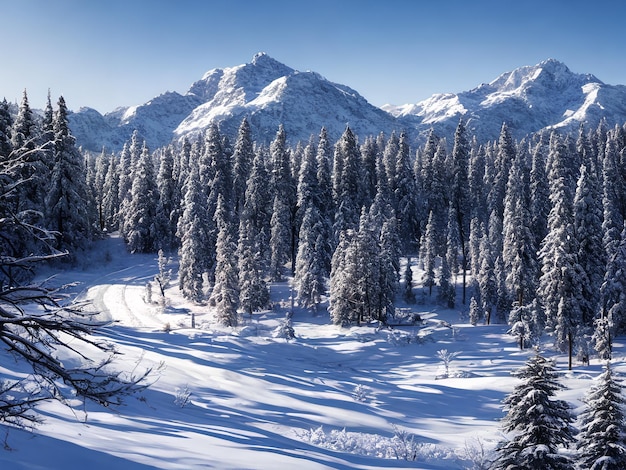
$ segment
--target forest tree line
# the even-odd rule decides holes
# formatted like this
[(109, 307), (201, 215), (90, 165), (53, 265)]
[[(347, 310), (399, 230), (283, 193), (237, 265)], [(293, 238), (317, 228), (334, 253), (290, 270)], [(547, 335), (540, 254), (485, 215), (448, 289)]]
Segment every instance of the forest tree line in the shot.
[[(66, 104), (61, 97), (54, 111), (49, 100), (42, 119), (35, 118), (25, 94), (14, 119), (5, 100), (0, 106), (0, 161), (9, 171), (3, 171), (1, 217), (16, 221), (0, 235), (3, 256), (19, 259), (44, 250), (68, 251), (75, 257), (101, 234), (118, 230), (132, 253), (179, 252), (179, 286), (186, 299), (214, 304), (220, 323), (237, 326), (241, 315), (267, 308), (269, 299), (268, 283), (292, 276), (298, 304), (316, 311), (327, 294), (332, 322), (342, 326), (375, 320), (384, 323), (395, 314), (394, 300), (398, 294), (413, 302), (415, 282), (449, 308), (460, 301), (472, 322), (508, 321), (522, 348), (534, 344), (545, 331), (553, 335), (557, 349), (589, 355), (593, 348), (604, 358), (609, 357), (612, 336), (626, 332), (626, 232), (626, 128), (602, 123), (595, 129), (580, 128), (577, 132), (543, 132), (515, 141), (505, 123), (496, 142), (479, 142), (470, 135), (462, 118), (451, 141), (431, 131), (423, 145), (412, 151), (406, 134), (367, 136), (360, 142), (348, 125), (339, 140), (331, 143), (324, 128), (307, 142), (290, 145), (282, 125), (269, 146), (257, 145), (245, 118), (235, 137), (222, 135), (217, 125), (211, 125), (204, 136), (150, 151), (136, 131), (120, 153), (82, 154), (69, 130)], [(20, 270), (5, 264), (2, 283), (18, 282)], [(57, 236), (46, 240), (25, 235), (38, 226)], [(414, 280), (412, 266), (423, 268), (424, 279)], [(462, 293), (457, 298), (455, 283), (460, 275)]]

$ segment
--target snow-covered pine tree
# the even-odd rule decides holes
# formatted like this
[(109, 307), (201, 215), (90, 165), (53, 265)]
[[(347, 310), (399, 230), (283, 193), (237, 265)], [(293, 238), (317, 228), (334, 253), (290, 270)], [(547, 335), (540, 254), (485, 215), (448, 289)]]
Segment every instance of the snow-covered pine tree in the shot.
[(172, 148), (168, 146), (161, 150), (159, 156), (159, 167), (156, 179), (157, 188), (159, 196), (156, 211), (156, 231), (158, 239), (157, 244), (159, 248), (169, 251), (176, 247), (177, 241), (175, 236), (176, 232), (179, 212), (178, 207), (181, 201), (176, 199), (177, 193), (176, 181), (173, 175), (174, 160)]
[(339, 238), (339, 242), (333, 254), (332, 261), (332, 266), (330, 276), (329, 310), (332, 322), (336, 325), (346, 326), (358, 322), (360, 317), (360, 306), (356, 284), (357, 272), (359, 268), (355, 239), (356, 235), (355, 230), (348, 230), (340, 233)]
[(539, 249), (543, 240), (547, 234), (547, 221), (550, 207), (548, 179), (546, 173), (546, 144), (544, 135), (542, 134), (539, 141), (532, 152), (532, 160), (530, 174), (530, 196), (531, 232), (535, 238), (535, 246)]
[(551, 167), (548, 175), (551, 189), (550, 198), (552, 207), (548, 219), (548, 234), (544, 240), (539, 253), (542, 266), (538, 292), (545, 309), (547, 328), (555, 334), (555, 345), (562, 353), (569, 350), (571, 359), (572, 348), (582, 322), (581, 300), (582, 284), (587, 281), (577, 258), (578, 252), (574, 230), (573, 200), (574, 196), (571, 171), (568, 166), (569, 148), (557, 134), (553, 133), (550, 140), (550, 157)]
[(298, 253), (296, 259), (296, 269), (294, 279), (294, 283), (297, 293), (297, 298), (300, 305), (316, 312), (321, 302), (321, 298), (325, 291), (325, 285), (326, 271), (324, 253), (325, 240), (322, 228), (323, 222), (320, 217), (318, 210), (313, 204), (306, 209), (300, 229)]
[(356, 138), (349, 126), (347, 127), (335, 147), (333, 182), (333, 191), (336, 210), (334, 231), (336, 236), (347, 229), (357, 229), (359, 224), (359, 217), (362, 201), (360, 180), (361, 176), (360, 167), (361, 157)]
[(621, 196), (619, 192), (620, 186), (616, 177), (618, 170), (619, 151), (616, 142), (611, 133), (607, 135), (606, 145), (603, 154), (602, 170), (603, 192), (603, 242), (607, 261), (610, 260), (614, 255), (620, 242), (620, 233), (623, 227), (624, 221), (624, 217), (619, 208), (619, 203)]
[(273, 281), (283, 281), (284, 268), (289, 259), (290, 235), (290, 212), (289, 208), (278, 195), (275, 195), (272, 210), (272, 215), (270, 223), (270, 276)]
[(215, 306), (217, 321), (224, 326), (236, 327), (239, 323), (239, 315), (237, 311), (239, 304), (239, 285), (237, 268), (236, 243), (233, 236), (232, 215), (228, 209), (224, 196), (220, 194), (217, 201), (217, 207), (214, 217), (218, 230), (217, 243), (215, 248), (216, 252), (215, 281), (210, 299), (211, 304)]
[(132, 197), (132, 187), (134, 179), (134, 175), (135, 167), (141, 156), (142, 144), (137, 130), (135, 130), (131, 136), (130, 141), (124, 144), (120, 158), (120, 164), (118, 168), (120, 172), (119, 181), (119, 209), (118, 216), (120, 233), (124, 239), (127, 239), (127, 229), (126, 225), (130, 212), (129, 208)]
[(332, 255), (337, 242), (333, 234), (333, 229), (335, 209), (333, 201), (332, 182), (332, 166), (331, 161), (332, 155), (326, 129), (322, 128), (320, 132), (316, 155), (317, 169), (318, 203), (318, 207), (321, 219), (323, 223), (322, 229), (324, 234), (321, 238), (325, 241), (324, 254), (324, 264), (326, 268), (326, 272), (330, 273)]
[(626, 236), (626, 223), (624, 223), (619, 245), (614, 250), (613, 255), (608, 261), (606, 272), (603, 283), (600, 290), (601, 300), (601, 305), (600, 316), (610, 319), (611, 330), (612, 336), (626, 332), (626, 274)]
[(418, 246), (420, 235), (418, 214), (419, 214), (417, 195), (417, 187), (411, 167), (410, 156), (410, 152), (407, 135), (404, 131), (400, 136), (398, 144), (398, 152), (396, 156), (394, 177), (395, 175), (395, 180), (393, 186), (394, 191), (395, 211), (398, 221), (398, 231), (404, 253), (415, 252)]
[(239, 228), (239, 236), (237, 254), (238, 258), (239, 300), (239, 304), (244, 312), (252, 316), (253, 312), (261, 310), (267, 307), (269, 303), (269, 290), (264, 278), (263, 261), (260, 247), (258, 245), (258, 234), (252, 219), (248, 216), (244, 210), (240, 217)]
[(506, 275), (505, 281), (509, 296), (517, 306), (521, 307), (532, 302), (535, 296), (536, 282), (538, 275), (538, 261), (536, 255), (537, 250), (534, 235), (531, 231), (530, 194), (530, 186), (528, 154), (526, 150), (526, 144), (522, 142), (512, 162), (507, 182), (503, 218), (503, 262)]
[(363, 204), (367, 207), (371, 204), (376, 194), (378, 177), (377, 179), (377, 164), (379, 157), (378, 146), (374, 137), (369, 135), (365, 140), (360, 149), (361, 153), (363, 174), (362, 188), (363, 192)]
[[(458, 124), (455, 132), (453, 148), (451, 156), (452, 164), (452, 184), (450, 201), (454, 219), (455, 219), (459, 250), (461, 275), (462, 275), (462, 304), (466, 304), (466, 295), (468, 259), (469, 228), (471, 215), (469, 177), (469, 168), (470, 148), (464, 121), (461, 117)], [(452, 272), (457, 272), (454, 268)]]
[(424, 271), (422, 282), (424, 287), (428, 288), (429, 296), (432, 295), (432, 288), (436, 283), (435, 272), (437, 252), (436, 254), (437, 247), (436, 240), (434, 217), (433, 213), (431, 210), (422, 243), (422, 248), (424, 255), (421, 261), (423, 265)]
[(244, 212), (253, 225), (256, 239), (256, 245), (259, 250), (264, 273), (267, 273), (270, 262), (271, 254), (270, 246), (272, 207), (273, 200), (271, 196), (269, 185), (267, 183), (268, 179), (268, 175), (265, 164), (267, 159), (264, 148), (259, 148), (255, 153), (250, 177), (247, 183), (246, 193), (244, 207)]
[(583, 326), (591, 327), (599, 308), (600, 292), (606, 266), (602, 238), (602, 228), (603, 212), (600, 186), (592, 159), (588, 159), (581, 167), (574, 202), (574, 212), (575, 232), (578, 248), (578, 261), (586, 277), (587, 282), (582, 283), (581, 304)]
[(58, 107), (54, 115), (53, 127), (55, 140), (54, 151), (54, 165), (48, 186), (48, 192), (45, 199), (46, 224), (49, 229), (58, 233), (57, 247), (61, 250), (73, 250), (85, 248), (93, 238), (95, 227), (95, 223), (88, 209), (88, 195), (83, 158), (75, 145), (75, 139), (70, 133), (67, 110), (64, 98), (60, 97), (58, 101)]
[(148, 253), (157, 251), (156, 211), (159, 201), (159, 196), (152, 158), (147, 147), (144, 142), (140, 157), (135, 166), (131, 191), (131, 198), (127, 208), (125, 223), (125, 237), (130, 253)]
[(564, 387), (559, 382), (558, 374), (553, 364), (537, 352), (523, 367), (513, 374), (522, 381), (503, 401), (507, 414), (503, 420), (502, 430), (511, 437), (500, 442), (496, 449), (496, 457), (491, 466), (491, 470), (532, 469), (571, 470), (575, 466), (563, 451), (574, 441), (575, 430), (572, 424), (574, 420), (568, 403), (554, 398), (557, 392)]
[(179, 246), (179, 287), (184, 297), (198, 303), (204, 301), (204, 275), (210, 271), (214, 263), (214, 246), (209, 243), (210, 237), (208, 232), (210, 225), (206, 219), (208, 215), (205, 193), (201, 190), (198, 166), (193, 166), (188, 174), (188, 179), (185, 185), (186, 190), (182, 205), (182, 213), (179, 219), (177, 235), (180, 241)]
[(0, 103), (0, 162), (6, 161), (13, 149), (11, 138), (13, 121), (6, 98), (4, 98)]
[(620, 470), (626, 468), (625, 416), (623, 407), (626, 402), (622, 395), (621, 380), (616, 377), (608, 361), (605, 370), (597, 380), (597, 382), (587, 394), (585, 398), (586, 407), (580, 416), (580, 432), (577, 443), (578, 455), (577, 461), (580, 467), (595, 470)]
[(247, 182), (250, 175), (255, 154), (250, 126), (246, 117), (244, 117), (239, 127), (234, 149), (233, 159), (233, 184), (234, 206), (235, 214), (239, 215), (243, 212), (246, 192)]
[(104, 222), (104, 227), (106, 231), (111, 232), (118, 229), (119, 195), (119, 183), (118, 160), (114, 155), (109, 155), (107, 169), (103, 185), (102, 218)]
[(296, 217), (296, 206), (297, 202), (296, 191), (296, 182), (293, 176), (290, 152), (286, 142), (286, 134), (282, 123), (274, 139), (270, 145), (271, 173), (271, 186), (277, 205), (281, 212), (275, 214), (278, 219), (283, 226), (280, 230), (274, 230), (278, 227), (273, 226), (273, 235), (283, 237), (279, 240), (274, 238), (274, 244), (272, 249), (282, 251), (276, 254), (278, 260), (291, 263), (292, 273), (295, 269), (295, 261), (297, 242)]

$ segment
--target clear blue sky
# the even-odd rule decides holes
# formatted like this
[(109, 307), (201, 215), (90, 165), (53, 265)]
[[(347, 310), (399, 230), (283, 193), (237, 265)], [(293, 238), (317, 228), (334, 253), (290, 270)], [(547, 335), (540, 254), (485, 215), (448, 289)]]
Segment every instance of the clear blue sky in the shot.
[(0, 98), (18, 102), (25, 87), (32, 107), (42, 108), (49, 88), (54, 102), (62, 94), (71, 110), (87, 105), (105, 113), (119, 106), (140, 104), (167, 90), (183, 93), (208, 70), (249, 63), (255, 53), (261, 51), (298, 70), (314, 70), (332, 81), (349, 85), (374, 105), (415, 103), (435, 93), (464, 91), (494, 79), (501, 73), (552, 57), (566, 63), (573, 72), (592, 73), (607, 84), (626, 84), (626, 3), (607, 0), (482, 1), (478, 0), (170, 0), (0, 0), (2, 47), (0, 54)]

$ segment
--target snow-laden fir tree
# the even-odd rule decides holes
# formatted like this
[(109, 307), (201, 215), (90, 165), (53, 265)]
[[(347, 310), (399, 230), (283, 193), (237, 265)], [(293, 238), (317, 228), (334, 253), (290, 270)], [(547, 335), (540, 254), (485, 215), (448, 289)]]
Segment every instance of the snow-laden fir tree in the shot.
[(626, 224), (625, 222), (621, 235), (619, 245), (615, 248), (612, 256), (608, 261), (606, 272), (603, 283), (600, 290), (601, 299), (600, 316), (610, 319), (611, 332), (613, 336), (616, 334), (623, 334), (626, 330)]
[(411, 167), (410, 158), (410, 152), (407, 135), (403, 132), (400, 136), (398, 147), (398, 151), (395, 162), (395, 180), (393, 186), (395, 206), (395, 211), (398, 221), (398, 231), (404, 252), (415, 252), (417, 248), (420, 235), (418, 214), (419, 215), (416, 184)]
[(358, 228), (362, 200), (361, 195), (361, 186), (360, 182), (361, 176), (360, 165), (361, 159), (360, 150), (357, 144), (357, 140), (350, 127), (347, 127), (335, 147), (333, 181), (333, 191), (336, 210), (334, 231), (336, 236), (343, 231)]
[(125, 218), (125, 234), (128, 247), (131, 253), (145, 253), (156, 252), (158, 240), (156, 212), (159, 201), (159, 196), (154, 169), (154, 165), (149, 151), (144, 142), (140, 157), (134, 169), (130, 200)]
[(215, 306), (217, 322), (225, 326), (236, 327), (239, 323), (239, 315), (237, 311), (239, 304), (239, 284), (237, 267), (236, 244), (233, 236), (232, 215), (228, 208), (224, 197), (220, 194), (218, 198), (216, 211), (214, 217), (218, 230), (217, 243), (215, 248), (216, 252), (215, 281), (210, 299), (211, 304)]
[(271, 253), (270, 246), (272, 207), (273, 201), (268, 183), (268, 175), (265, 164), (267, 159), (264, 148), (259, 148), (255, 153), (250, 177), (247, 183), (244, 207), (244, 212), (251, 222), (254, 227), (254, 231), (256, 238), (256, 245), (259, 250), (264, 272), (267, 274), (269, 268)]
[(362, 186), (363, 196), (363, 202), (364, 206), (370, 206), (376, 194), (378, 178), (376, 168), (380, 157), (377, 144), (375, 138), (372, 136), (367, 136), (360, 149), (361, 153), (363, 174)]
[(582, 284), (582, 302), (581, 306), (583, 326), (591, 327), (598, 311), (600, 299), (600, 290), (603, 280), (606, 264), (602, 240), (602, 225), (603, 215), (600, 186), (592, 160), (588, 159), (581, 167), (574, 200), (574, 211), (575, 231), (578, 247), (578, 261), (588, 281)]
[(521, 381), (503, 401), (506, 414), (502, 423), (502, 430), (509, 435), (507, 439), (500, 442), (496, 450), (496, 457), (490, 468), (494, 470), (529, 469), (571, 470), (575, 467), (564, 451), (574, 442), (575, 429), (572, 425), (574, 419), (568, 403), (555, 398), (556, 393), (563, 388), (559, 381), (559, 376), (552, 362), (537, 353), (526, 362), (528, 363), (513, 374)]
[(605, 370), (597, 380), (597, 382), (587, 394), (585, 398), (585, 408), (579, 418), (580, 424), (580, 432), (577, 443), (578, 454), (577, 459), (579, 467), (592, 470), (621, 470), (626, 468), (626, 419), (623, 408), (625, 403), (622, 392), (621, 380), (616, 377), (608, 361)]
[[(272, 229), (272, 250), (276, 252), (275, 255), (277, 262), (284, 260), (291, 262), (292, 274), (295, 269), (296, 231), (295, 223), (296, 207), (296, 182), (293, 176), (290, 152), (286, 142), (286, 134), (284, 128), (281, 124), (276, 135), (270, 146), (271, 180), (270, 184), (275, 200), (275, 208), (280, 211), (274, 214), (277, 223), (283, 224), (280, 229), (273, 224)], [(273, 277), (277, 274), (273, 268)]]
[(331, 161), (332, 155), (326, 129), (322, 128), (320, 132), (316, 155), (317, 169), (318, 203), (318, 209), (320, 214), (320, 218), (323, 222), (322, 229), (324, 233), (323, 238), (326, 243), (324, 249), (324, 264), (326, 268), (326, 272), (330, 273), (331, 262), (332, 254), (337, 242), (333, 233), (334, 213), (335, 213), (332, 188), (332, 165)]
[(546, 325), (550, 331), (554, 333), (556, 348), (562, 352), (569, 351), (571, 360), (572, 348), (582, 322), (581, 298), (582, 286), (586, 279), (581, 267), (578, 263), (578, 248), (574, 231), (574, 219), (573, 208), (574, 188), (571, 182), (573, 178), (568, 163), (569, 154), (567, 146), (557, 134), (553, 132), (550, 143), (550, 157), (551, 167), (548, 175), (551, 188), (550, 200), (552, 206), (548, 219), (549, 232), (544, 240), (539, 254), (542, 265), (538, 291), (546, 314)]
[(539, 142), (532, 151), (532, 160), (530, 174), (530, 194), (531, 232), (534, 237), (537, 250), (541, 245), (541, 243), (547, 234), (547, 220), (550, 209), (549, 192), (549, 185), (546, 173), (546, 146), (543, 133)]
[(173, 176), (174, 159), (171, 147), (165, 147), (158, 152), (158, 172), (156, 177), (156, 181), (158, 194), (158, 203), (156, 209), (155, 229), (158, 236), (157, 244), (159, 248), (169, 251), (176, 247), (177, 240), (175, 236), (177, 225), (178, 206), (181, 200), (176, 200), (177, 194), (176, 182)]
[(435, 273), (437, 253), (436, 254), (437, 247), (435, 229), (434, 215), (431, 210), (429, 217), (424, 236), (421, 244), (423, 255), (421, 259), (424, 271), (422, 282), (424, 287), (428, 288), (429, 297), (432, 294), (432, 289), (436, 282)]
[(530, 194), (530, 183), (528, 161), (528, 154), (525, 143), (523, 141), (512, 162), (507, 183), (504, 205), (503, 226), (503, 260), (506, 286), (510, 297), (518, 308), (532, 302), (535, 296), (536, 282), (538, 275), (538, 261), (536, 255), (537, 250), (534, 235), (531, 231)]
[(325, 281), (327, 275), (324, 256), (325, 246), (327, 242), (324, 238), (324, 233), (322, 228), (324, 221), (321, 220), (318, 209), (314, 205), (310, 205), (306, 210), (300, 229), (298, 253), (296, 259), (296, 270), (294, 278), (294, 285), (296, 289), (299, 304), (316, 312), (326, 290)]
[(275, 195), (272, 210), (270, 225), (270, 276), (273, 281), (282, 281), (284, 272), (285, 266), (289, 259), (290, 241), (290, 209), (278, 195)]
[(611, 133), (607, 136), (606, 145), (603, 154), (602, 170), (603, 190), (603, 197), (602, 201), (603, 207), (603, 241), (606, 258), (609, 261), (614, 255), (620, 242), (620, 233), (623, 227), (624, 221), (624, 216), (620, 210), (619, 203), (621, 198), (619, 180), (615, 177), (618, 173), (619, 150), (616, 142)]
[(201, 190), (198, 166), (193, 166), (190, 170), (185, 187), (185, 194), (182, 204), (182, 213), (178, 223), (177, 237), (179, 238), (179, 271), (178, 276), (180, 289), (184, 297), (198, 303), (204, 300), (204, 276), (212, 269), (214, 262), (214, 246), (210, 244), (210, 235), (208, 231), (211, 226), (207, 220), (208, 214), (205, 193)]
[(53, 118), (54, 142), (54, 165), (48, 186), (48, 192), (45, 199), (46, 224), (48, 228), (58, 234), (57, 246), (61, 251), (85, 248), (93, 238), (95, 221), (88, 210), (88, 195), (83, 158), (75, 145), (75, 139), (70, 133), (67, 110), (64, 99), (60, 97), (58, 101), (58, 107)]
[(358, 290), (356, 286), (356, 281), (358, 274), (358, 260), (355, 239), (357, 233), (353, 230), (347, 230), (339, 233), (339, 242), (333, 254), (331, 271), (330, 275), (329, 310), (332, 323), (337, 325), (346, 326), (358, 322), (360, 315), (358, 295)]
[(13, 121), (6, 98), (4, 98), (0, 103), (0, 161), (6, 161), (13, 149), (11, 138)]
[(120, 234), (127, 240), (127, 229), (126, 225), (130, 212), (129, 206), (132, 198), (132, 187), (134, 180), (134, 175), (135, 167), (141, 155), (142, 149), (142, 145), (137, 129), (132, 134), (130, 142), (124, 144), (120, 157), (119, 172), (119, 210), (118, 214)]
[(268, 287), (265, 281), (261, 250), (258, 244), (259, 237), (255, 226), (252, 220), (244, 210), (240, 217), (239, 228), (239, 236), (237, 254), (238, 258), (239, 304), (243, 311), (251, 316), (253, 312), (261, 310), (267, 307), (269, 303), (269, 292)]
[(233, 185), (234, 205), (235, 214), (239, 215), (243, 212), (247, 182), (250, 175), (255, 154), (250, 126), (248, 120), (244, 117), (241, 122), (238, 131), (232, 158), (233, 164)]

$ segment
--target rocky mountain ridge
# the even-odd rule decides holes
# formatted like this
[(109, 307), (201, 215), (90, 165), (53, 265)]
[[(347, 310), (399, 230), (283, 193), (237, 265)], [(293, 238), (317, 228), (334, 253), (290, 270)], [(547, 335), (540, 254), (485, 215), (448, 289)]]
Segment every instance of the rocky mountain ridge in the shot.
[(605, 84), (592, 75), (572, 73), (564, 63), (550, 59), (533, 66), (524, 66), (501, 75), (489, 83), (482, 84), (472, 90), (456, 94), (437, 94), (419, 103), (379, 108), (372, 105), (356, 91), (345, 85), (334, 83), (311, 71), (301, 72), (284, 65), (263, 52), (255, 55), (250, 63), (228, 68), (210, 70), (199, 80), (193, 83), (185, 94), (166, 92), (141, 105), (117, 109), (104, 115), (91, 108), (82, 108), (70, 116), (70, 122), (78, 143), (88, 150), (99, 151), (104, 147), (117, 152), (136, 128), (152, 149), (186, 136), (194, 138), (202, 134), (212, 122), (218, 122), (223, 133), (233, 138), (243, 117), (248, 117), (255, 140), (266, 144), (273, 138), (280, 124), (284, 125), (289, 140), (293, 143), (307, 140), (325, 125), (331, 139), (337, 139), (348, 124), (360, 138), (381, 132), (406, 131), (414, 143), (421, 142), (432, 127), (438, 135), (451, 138), (460, 118), (464, 118), (468, 128), (480, 141), (496, 139), (504, 121), (516, 138), (548, 128), (574, 128), (582, 122), (591, 128), (604, 118), (609, 125), (626, 123), (626, 86)]

